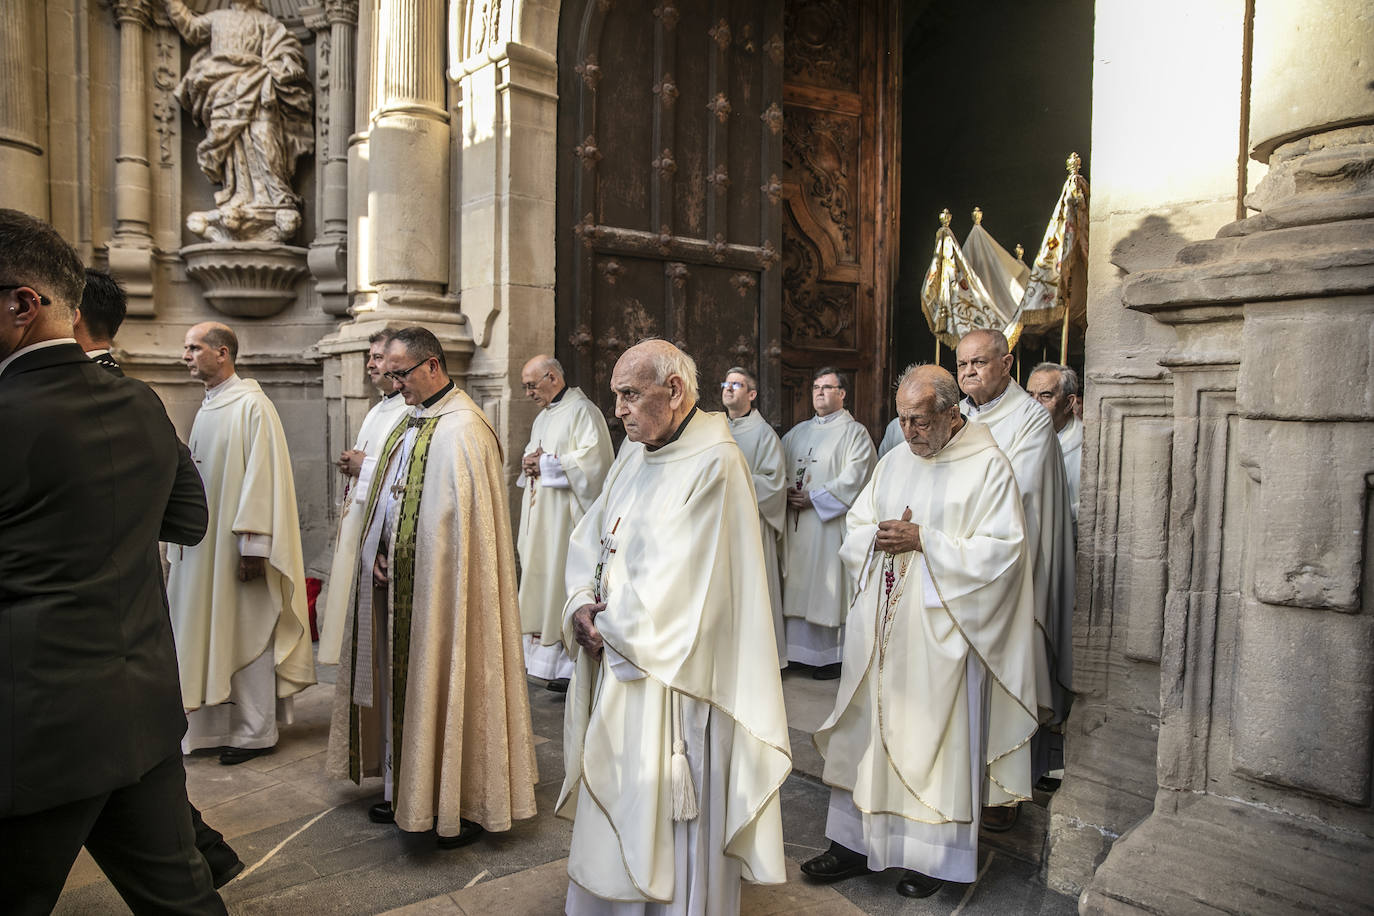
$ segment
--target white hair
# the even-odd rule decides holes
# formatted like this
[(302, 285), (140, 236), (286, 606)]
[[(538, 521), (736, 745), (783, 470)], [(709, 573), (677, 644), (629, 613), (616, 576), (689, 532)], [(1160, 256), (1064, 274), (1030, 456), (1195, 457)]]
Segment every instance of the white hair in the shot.
[(666, 385), (671, 376), (676, 375), (682, 378), (687, 399), (694, 403), (699, 400), (698, 371), (694, 359), (675, 346), (670, 345), (667, 350), (652, 353), (650, 358), (655, 377), (655, 384)]

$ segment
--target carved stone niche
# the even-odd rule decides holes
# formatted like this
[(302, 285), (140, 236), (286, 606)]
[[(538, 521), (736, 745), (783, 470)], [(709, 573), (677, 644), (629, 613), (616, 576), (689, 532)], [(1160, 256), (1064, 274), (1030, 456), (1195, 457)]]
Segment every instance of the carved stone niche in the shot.
[(187, 272), (202, 288), (206, 299), (213, 307), (227, 315), (260, 318), (277, 314), (297, 299), (295, 284), (307, 271), (307, 249), (266, 242), (208, 242), (181, 248)]

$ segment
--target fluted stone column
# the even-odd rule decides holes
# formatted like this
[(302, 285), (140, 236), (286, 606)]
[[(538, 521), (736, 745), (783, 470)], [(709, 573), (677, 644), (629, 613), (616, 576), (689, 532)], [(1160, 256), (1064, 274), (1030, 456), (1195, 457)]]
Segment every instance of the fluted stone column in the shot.
[(120, 36), (118, 142), (115, 167), (115, 230), (108, 251), (110, 270), (122, 283), (128, 295), (128, 312), (135, 315), (153, 315), (152, 179), (148, 151), (148, 99), (145, 60), (145, 38), (151, 23), (150, 0), (114, 0), (113, 9)]
[(42, 62), (42, 46), (35, 34), (33, 16), (37, 7), (25, 2), (0, 3), (0, 188), (0, 205), (20, 210), (45, 219), (49, 216), (47, 166), (39, 132), (40, 114), (35, 92), (37, 88), (35, 80)]
[(1157, 791), (1152, 814), (1116, 843), (1082, 895), (1080, 912), (1354, 912), (1369, 908), (1369, 867), (1374, 851), (1374, 517), (1374, 241), (1374, 94), (1370, 94), (1374, 25), (1362, 0), (1256, 0), (1253, 23), (1248, 152), (1269, 171), (1245, 201), (1254, 214), (1223, 227), (1216, 238), (1184, 246), (1172, 267), (1138, 272), (1124, 282), (1124, 304), (1175, 329), (1178, 347), (1160, 361), (1173, 372), (1174, 447), (1171, 478), (1168, 586), (1163, 619)]
[(325, 0), (323, 5), (302, 10), (306, 24), (318, 33), (323, 33), (317, 43), (320, 53), (319, 68), (328, 74), (326, 111), (320, 121), (328, 126), (326, 136), (318, 139), (322, 168), (319, 178), (319, 232), (310, 247), (308, 261), (325, 312), (336, 315), (347, 315), (349, 303), (347, 281), (349, 140), (353, 133), (355, 100), (355, 35), (358, 18), (358, 0)]

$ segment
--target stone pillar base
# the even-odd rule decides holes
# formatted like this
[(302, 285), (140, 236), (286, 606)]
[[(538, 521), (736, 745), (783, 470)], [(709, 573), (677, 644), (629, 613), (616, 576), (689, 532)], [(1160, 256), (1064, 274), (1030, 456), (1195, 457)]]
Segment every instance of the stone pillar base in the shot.
[(1080, 900), (1079, 912), (1085, 914), (1367, 912), (1370, 904), (1369, 863), (1374, 862), (1374, 841), (1370, 837), (1208, 795), (1160, 790), (1154, 815), (1118, 840)]

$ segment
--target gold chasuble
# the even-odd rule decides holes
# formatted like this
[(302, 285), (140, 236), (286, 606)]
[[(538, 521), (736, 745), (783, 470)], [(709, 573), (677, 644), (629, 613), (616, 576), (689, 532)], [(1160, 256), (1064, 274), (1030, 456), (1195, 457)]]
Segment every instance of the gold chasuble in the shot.
[[(441, 836), (458, 835), (461, 816), (497, 832), (535, 814), (535, 757), (521, 650), (514, 558), (506, 487), (498, 442), (484, 415), (466, 394), (455, 388), (430, 407), (416, 410), (386, 438), (369, 490), (359, 556), (359, 582), (346, 626), (327, 766), (332, 775), (354, 779), (380, 774), (389, 748), (394, 785), (393, 806), (397, 827), (414, 833), (435, 828)], [(385, 549), (391, 578), (385, 590), (372, 588), (371, 573), (378, 549)]]
[[(790, 771), (790, 751), (762, 553), (762, 540), (750, 471), (721, 414), (697, 412), (686, 420), (676, 439), (653, 451), (626, 441), (598, 498), (574, 531), (568, 559), (564, 639), (578, 653), (565, 711), (565, 777), (556, 812), (575, 821), (570, 857), (569, 912), (597, 912), (586, 900), (671, 904), (667, 910), (724, 913), (737, 909), (740, 880), (780, 884), (786, 878), (778, 791)], [(607, 647), (598, 659), (576, 645), (570, 621), (575, 610), (600, 598), (607, 607), (594, 619)], [(682, 742), (700, 810), (674, 821), (674, 740)]]
[(517, 544), (522, 566), (519, 596), (523, 633), (539, 634), (542, 646), (558, 645), (561, 638), (561, 616), (566, 597), (564, 574), (568, 543), (572, 530), (598, 495), (614, 456), (607, 424), (599, 409), (578, 388), (568, 387), (558, 401), (541, 410), (534, 420), (526, 456), (541, 448), (545, 454), (556, 457), (567, 483), (556, 487), (546, 486), (543, 478), (530, 479), (521, 474), (516, 482), (523, 490), (520, 524)]
[[(939, 453), (924, 459), (899, 446), (883, 458), (847, 516), (848, 533), (840, 555), (861, 588), (848, 618), (841, 680), (834, 709), (814, 738), (825, 759), (824, 782), (852, 793), (854, 806), (866, 816), (893, 815), (921, 824), (976, 823), (980, 790), (987, 805), (1000, 805), (1031, 798), (1030, 738), (1037, 728), (1033, 606), (1023, 515), (1012, 469), (985, 426), (968, 422)], [(909, 506), (924, 549), (890, 557), (873, 547), (879, 521), (900, 518)], [(992, 683), (984, 709), (969, 693), (966, 666), (981, 663)], [(984, 767), (972, 767), (969, 721), (970, 702), (986, 736)], [(971, 785), (972, 773), (982, 770), (985, 786)]]
[[(193, 547), (169, 546), (168, 597), (178, 656), (184, 707), (189, 710), (222, 704), (230, 697), (230, 678), (271, 648), (276, 677), (276, 697), (289, 697), (315, 682), (297, 504), (290, 456), (278, 414), (256, 380), (234, 377), (199, 409), (191, 431), (189, 446), (206, 490), (210, 524), (203, 542)], [(248, 535), (271, 538), (263, 578), (239, 582), (240, 540)]]

